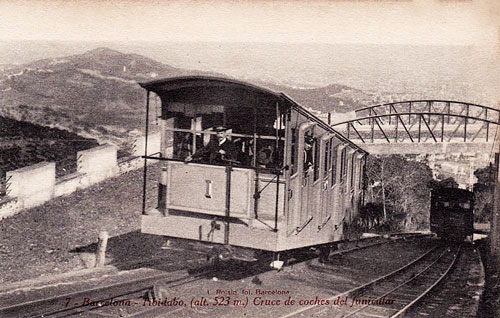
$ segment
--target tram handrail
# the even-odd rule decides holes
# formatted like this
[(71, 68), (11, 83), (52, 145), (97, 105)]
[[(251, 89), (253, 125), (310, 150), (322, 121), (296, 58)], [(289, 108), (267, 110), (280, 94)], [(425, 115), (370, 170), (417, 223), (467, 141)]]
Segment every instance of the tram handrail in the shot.
[(314, 217), (312, 215), (300, 226), (296, 227), (295, 232), (297, 233), (295, 233), (296, 235), (300, 233), (312, 220)]
[(282, 175), (284, 171), (288, 170), (290, 166), (286, 165), (278, 168), (271, 168), (255, 167), (246, 165), (236, 164), (232, 161), (228, 164), (218, 163), (211, 163), (201, 162), (193, 160), (194, 161), (186, 162), (185, 160), (179, 159), (161, 157), (157, 157), (149, 155), (147, 156), (141, 156), (141, 158), (146, 159), (151, 159), (163, 161), (181, 162), (187, 164), (193, 163), (206, 165), (211, 166), (216, 166), (225, 167), (229, 166), (237, 168), (252, 169), (261, 172), (266, 172), (272, 174), (277, 174)]

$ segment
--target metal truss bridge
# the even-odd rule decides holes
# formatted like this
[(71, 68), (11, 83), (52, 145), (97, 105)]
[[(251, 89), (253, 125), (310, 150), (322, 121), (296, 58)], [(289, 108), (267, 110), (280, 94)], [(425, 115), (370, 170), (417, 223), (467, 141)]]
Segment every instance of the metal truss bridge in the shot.
[(436, 144), (475, 144), (477, 149), (479, 145), (491, 144), (495, 139), (497, 127), (500, 123), (500, 111), (495, 108), (464, 102), (441, 100), (415, 100), (389, 103), (362, 108), (350, 113), (336, 115), (332, 122), (332, 126), (352, 141), (363, 144), (369, 149), (376, 144), (403, 144), (410, 148), (413, 143), (415, 150), (423, 148), (416, 145), (425, 143)]

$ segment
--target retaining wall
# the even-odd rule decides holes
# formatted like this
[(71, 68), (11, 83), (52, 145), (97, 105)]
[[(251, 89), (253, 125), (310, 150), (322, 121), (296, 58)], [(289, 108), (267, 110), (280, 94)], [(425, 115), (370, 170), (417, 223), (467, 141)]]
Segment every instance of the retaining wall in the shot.
[(21, 202), (22, 208), (29, 208), (40, 204), (54, 197), (55, 171), (55, 163), (51, 162), (42, 162), (34, 165), (25, 167), (12, 171), (7, 172), (6, 177), (8, 181), (8, 196), (15, 198), (22, 198)]
[[(7, 172), (6, 177), (7, 188), (5, 196), (0, 197), (0, 219), (13, 215), (22, 210), (38, 206), (55, 197), (66, 195), (129, 171), (142, 167), (145, 162), (138, 155), (144, 155), (144, 137), (142, 136), (136, 139), (134, 150), (135, 157), (117, 160), (117, 148), (110, 145), (104, 145), (78, 152), (77, 157), (77, 172), (72, 174), (57, 178), (55, 171), (55, 162), (44, 162)], [(148, 139), (148, 156), (160, 151), (160, 134), (153, 134)], [(148, 162), (154, 163), (153, 159)]]

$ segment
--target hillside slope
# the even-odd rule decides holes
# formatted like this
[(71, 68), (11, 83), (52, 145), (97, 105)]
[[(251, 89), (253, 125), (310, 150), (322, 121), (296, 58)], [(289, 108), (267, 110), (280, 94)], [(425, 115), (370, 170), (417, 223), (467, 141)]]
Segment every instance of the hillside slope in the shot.
[[(137, 83), (161, 78), (191, 75), (205, 75), (222, 76), (217, 74), (177, 68), (137, 54), (127, 54), (105, 48), (98, 48), (85, 53), (61, 58), (45, 59), (18, 66), (4, 66), (0, 72), (0, 115), (43, 125), (63, 128), (82, 135), (119, 145), (123, 144), (132, 130), (142, 129), (144, 125), (144, 108), (145, 92)], [(370, 94), (344, 86), (333, 84), (323, 88), (306, 89), (292, 88), (255, 80), (253, 83), (287, 94), (302, 105), (323, 111), (345, 111), (357, 108), (371, 98)], [(156, 115), (158, 104), (152, 102), (152, 116)]]
[(58, 175), (63, 175), (72, 172), (76, 170), (76, 155), (78, 151), (89, 149), (98, 145), (97, 140), (82, 137), (73, 133), (55, 128), (50, 128), (6, 118), (0, 116), (0, 169), (4, 172), (13, 170), (38, 163), (43, 161), (56, 162), (56, 171)]
[(146, 81), (158, 77), (183, 75), (189, 73), (141, 56), (123, 53), (103, 48), (93, 50), (83, 54), (56, 59), (48, 59), (6, 69), (0, 76), (0, 99), (2, 115), (46, 125), (57, 125), (78, 133), (83, 132), (97, 137), (108, 136), (123, 137), (127, 131), (141, 126), (138, 121), (142, 120), (144, 97), (144, 92), (136, 81)]

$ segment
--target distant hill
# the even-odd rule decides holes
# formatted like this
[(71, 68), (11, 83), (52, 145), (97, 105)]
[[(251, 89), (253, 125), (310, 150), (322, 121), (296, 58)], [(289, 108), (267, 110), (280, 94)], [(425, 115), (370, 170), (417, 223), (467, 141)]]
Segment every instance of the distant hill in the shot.
[(269, 88), (273, 90), (285, 93), (298, 103), (303, 106), (324, 112), (348, 112), (368, 105), (372, 105), (374, 96), (371, 94), (358, 89), (352, 88), (344, 85), (334, 84), (318, 88), (295, 88), (263, 82), (256, 82), (256, 84)]
[(125, 54), (105, 48), (99, 48), (80, 55), (75, 55), (64, 58), (46, 59), (18, 66), (7, 67), (0, 75), (0, 99), (2, 115), (45, 125), (54, 125), (80, 133), (101, 138), (113, 137), (123, 138), (129, 130), (141, 127), (143, 114), (145, 92), (136, 82), (149, 80), (159, 77), (186, 75), (191, 72), (164, 65), (146, 57), (132, 54)]
[[(142, 130), (144, 125), (144, 111), (145, 91), (136, 83), (160, 78), (193, 75), (223, 75), (177, 68), (137, 54), (126, 54), (106, 48), (98, 48), (82, 54), (58, 58), (45, 59), (21, 65), (4, 65), (0, 70), (0, 115), (47, 126), (63, 128), (78, 134), (119, 145), (123, 144), (132, 130)], [(323, 111), (333, 111), (342, 112), (359, 107), (372, 98), (370, 94), (341, 85), (330, 85), (322, 88), (306, 89), (295, 88), (257, 81), (252, 81), (256, 84), (285, 93), (304, 106)], [(156, 111), (154, 103), (152, 112)]]

